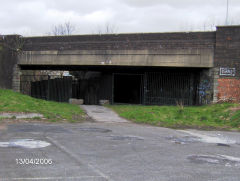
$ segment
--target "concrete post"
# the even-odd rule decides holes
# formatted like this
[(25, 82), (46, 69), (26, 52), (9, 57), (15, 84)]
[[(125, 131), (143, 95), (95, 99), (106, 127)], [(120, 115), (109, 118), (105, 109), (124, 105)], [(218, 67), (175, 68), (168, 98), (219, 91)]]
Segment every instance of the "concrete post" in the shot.
[(219, 72), (219, 68), (217, 67), (212, 69), (213, 75), (213, 103), (217, 103), (218, 101), (218, 86)]
[(12, 89), (17, 92), (20, 92), (20, 79), (21, 73), (20, 69), (21, 70), (19, 66), (16, 64), (15, 66), (14, 64), (13, 70), (13, 74), (12, 85)]

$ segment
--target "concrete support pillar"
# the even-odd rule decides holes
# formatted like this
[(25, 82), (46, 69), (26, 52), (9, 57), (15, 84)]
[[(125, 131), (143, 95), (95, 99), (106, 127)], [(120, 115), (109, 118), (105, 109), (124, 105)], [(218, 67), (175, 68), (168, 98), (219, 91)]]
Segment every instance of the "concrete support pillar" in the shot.
[(218, 101), (218, 86), (219, 72), (219, 68), (214, 68), (212, 69), (213, 75), (213, 103), (217, 103)]
[(20, 67), (16, 64), (15, 66), (14, 64), (13, 70), (13, 74), (12, 85), (12, 89), (17, 92), (20, 92), (20, 81), (21, 71)]

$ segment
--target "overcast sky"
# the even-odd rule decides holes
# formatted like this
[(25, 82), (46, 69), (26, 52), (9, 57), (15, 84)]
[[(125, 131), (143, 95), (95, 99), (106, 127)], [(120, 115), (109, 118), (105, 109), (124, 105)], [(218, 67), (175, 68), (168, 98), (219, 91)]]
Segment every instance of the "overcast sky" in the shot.
[[(211, 30), (214, 24), (222, 25), (225, 23), (226, 13), (226, 8), (227, 0), (0, 0), (0, 34), (20, 34), (26, 36), (46, 35), (54, 26), (68, 21), (75, 26), (75, 30), (74, 34), (86, 34), (97, 33), (101, 28), (102, 32), (106, 24), (110, 24), (114, 28), (114, 32), (118, 33), (135, 32), (165, 32), (184, 31)], [(229, 22), (232, 24), (240, 24), (240, 0), (229, 0)]]

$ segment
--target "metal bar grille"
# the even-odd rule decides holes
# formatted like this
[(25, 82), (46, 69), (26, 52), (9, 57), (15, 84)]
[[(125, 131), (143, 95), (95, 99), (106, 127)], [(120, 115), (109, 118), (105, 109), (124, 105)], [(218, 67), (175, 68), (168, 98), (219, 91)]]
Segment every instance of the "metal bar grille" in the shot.
[(33, 75), (21, 75), (21, 82), (20, 87), (21, 93), (23, 93), (31, 96), (36, 98), (61, 102), (67, 102), (70, 100), (68, 99), (72, 97), (72, 77), (67, 77), (50, 79), (48, 75), (39, 75), (41, 76)]
[(162, 105), (176, 105), (176, 103), (182, 103), (185, 105), (192, 105), (193, 103), (193, 92), (192, 94), (193, 88), (193, 81), (191, 81), (192, 73), (190, 72), (148, 72), (144, 75), (146, 76), (145, 95), (145, 104)]

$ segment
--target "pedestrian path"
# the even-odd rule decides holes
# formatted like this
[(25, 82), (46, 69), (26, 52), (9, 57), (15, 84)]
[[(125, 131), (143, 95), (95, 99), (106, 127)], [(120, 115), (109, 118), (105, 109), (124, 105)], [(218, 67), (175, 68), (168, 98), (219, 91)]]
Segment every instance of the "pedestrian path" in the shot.
[(102, 122), (117, 123), (124, 123), (129, 122), (129, 121), (125, 119), (118, 116), (115, 112), (110, 109), (103, 106), (95, 105), (82, 105), (80, 106), (88, 115), (89, 116), (94, 120), (98, 122)]

